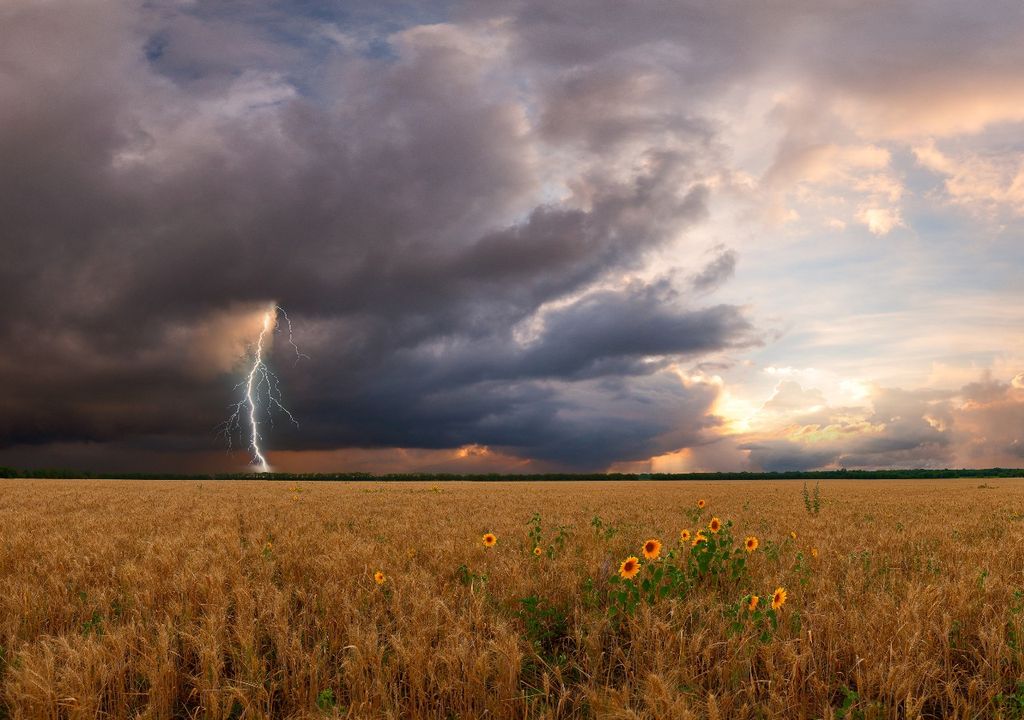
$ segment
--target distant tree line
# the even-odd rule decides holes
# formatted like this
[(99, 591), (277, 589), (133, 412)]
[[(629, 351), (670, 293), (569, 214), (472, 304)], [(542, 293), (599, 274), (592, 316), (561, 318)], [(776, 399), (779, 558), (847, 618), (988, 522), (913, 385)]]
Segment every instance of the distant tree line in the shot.
[(211, 474), (90, 472), (68, 469), (18, 469), (0, 466), (0, 478), (103, 479), (173, 480), (247, 480), (362, 481), (370, 480), (383, 482), (416, 481), (442, 482), (450, 481), (654, 481), (693, 480), (769, 480), (792, 479), (902, 479), (1024, 477), (1024, 468), (947, 469), (906, 469), (749, 472), (650, 473), (644, 474), (610, 473), (564, 473), (512, 474), (394, 473), (377, 475), (363, 472), (335, 473), (219, 473)]

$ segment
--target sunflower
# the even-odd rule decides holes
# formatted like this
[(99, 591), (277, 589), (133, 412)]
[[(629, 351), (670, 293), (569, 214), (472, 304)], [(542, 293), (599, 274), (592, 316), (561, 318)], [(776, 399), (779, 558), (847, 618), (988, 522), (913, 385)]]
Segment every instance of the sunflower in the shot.
[(751, 595), (748, 602), (747, 606), (748, 612), (753, 612), (757, 607), (760, 599), (758, 595)]
[(708, 528), (712, 533), (718, 533), (721, 528), (721, 522), (718, 517), (713, 517), (709, 523)]
[(745, 548), (748, 553), (751, 553), (757, 549), (759, 545), (759, 542), (756, 536), (748, 536), (745, 540)]
[(495, 534), (488, 532), (483, 535), (482, 540), (484, 546), (488, 548), (493, 547), (497, 542), (497, 538)]
[(695, 535), (691, 543), (691, 547), (695, 547), (698, 543), (702, 542), (706, 542), (707, 538), (703, 534), (702, 532), (698, 531)]
[(778, 587), (774, 592), (771, 604), (772, 610), (777, 610), (783, 606), (787, 599), (787, 591), (782, 587)]
[(648, 539), (643, 546), (643, 554), (646, 560), (653, 560), (658, 558), (660, 554), (662, 546), (661, 542), (656, 539)]
[(381, 570), (377, 570), (374, 574), (374, 580), (377, 585), (383, 585), (386, 581), (386, 576)]
[(638, 558), (634, 556), (630, 556), (621, 563), (619, 571), (620, 576), (625, 579), (631, 579), (636, 576), (640, 569), (640, 563)]
[(690, 541), (691, 537), (691, 532), (687, 529), (683, 529), (680, 533), (680, 542), (686, 542)]
[(813, 558), (818, 558), (819, 554), (819, 552), (817, 548), (812, 548), (811, 550), (811, 554)]
[(697, 506), (699, 509), (703, 509), (706, 505), (706, 501), (703, 499), (699, 499), (697, 502)]
[(796, 538), (797, 540), (797, 534), (795, 531), (791, 531), (790, 534), (791, 539), (795, 540)]
[(543, 551), (542, 550), (539, 546), (538, 546), (534, 548), (533, 553), (537, 557), (541, 556)]

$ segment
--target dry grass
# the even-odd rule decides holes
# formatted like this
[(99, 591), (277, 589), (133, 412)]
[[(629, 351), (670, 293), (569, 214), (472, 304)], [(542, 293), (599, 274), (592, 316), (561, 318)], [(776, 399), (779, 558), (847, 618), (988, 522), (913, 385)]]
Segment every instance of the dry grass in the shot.
[[(1024, 480), (823, 483), (824, 508), (817, 517), (805, 512), (799, 483), (443, 484), (305, 483), (208, 482), (5, 481), (0, 499), (0, 665), (3, 714), (16, 718), (176, 717), (529, 718), (590, 717), (653, 718), (962, 718), (1019, 717), (1015, 683), (1024, 677), (1024, 599)], [(618, 626), (607, 617), (607, 579), (649, 537), (673, 547), (698, 496), (709, 501), (704, 516), (733, 520), (735, 536), (757, 535), (761, 544), (740, 581), (699, 584), (684, 598), (644, 605)], [(731, 628), (726, 609), (751, 590), (767, 595), (779, 584), (790, 590), (777, 630), (763, 643), (754, 627)], [(535, 511), (543, 516), (545, 550), (558, 524), (572, 527), (562, 550), (535, 558), (526, 523)], [(553, 633), (532, 644), (520, 599), (536, 595), (550, 614), (534, 618)], [(596, 514), (618, 530), (611, 538), (595, 532), (590, 522)], [(485, 550), (481, 535), (496, 532), (498, 546)], [(379, 587), (372, 576), (380, 568), (388, 579)]]

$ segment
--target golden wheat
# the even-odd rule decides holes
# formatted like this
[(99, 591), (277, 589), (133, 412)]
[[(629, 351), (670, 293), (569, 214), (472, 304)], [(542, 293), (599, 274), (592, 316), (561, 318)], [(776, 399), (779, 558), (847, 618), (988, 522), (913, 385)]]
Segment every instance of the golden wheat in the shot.
[[(1024, 701), (1017, 684), (1024, 672), (1024, 481), (999, 479), (995, 488), (971, 480), (823, 482), (824, 505), (819, 516), (806, 513), (797, 483), (357, 483), (5, 481), (0, 499), (0, 714), (15, 718), (584, 718), (815, 718), (1018, 717)], [(610, 617), (606, 595), (625, 558), (660, 548), (692, 552), (680, 528), (706, 528), (712, 516), (735, 528), (747, 564), (749, 589), (725, 584), (639, 606), (628, 618)], [(789, 594), (766, 641), (752, 625), (736, 628), (732, 605), (743, 615), (770, 606), (776, 586)], [(538, 635), (522, 600), (531, 598), (552, 613), (531, 616), (557, 636)], [(544, 525), (541, 540), (527, 534), (534, 511)], [(708, 504), (700, 523), (690, 521), (700, 498)], [(499, 540), (490, 548), (480, 539), (491, 532)]]

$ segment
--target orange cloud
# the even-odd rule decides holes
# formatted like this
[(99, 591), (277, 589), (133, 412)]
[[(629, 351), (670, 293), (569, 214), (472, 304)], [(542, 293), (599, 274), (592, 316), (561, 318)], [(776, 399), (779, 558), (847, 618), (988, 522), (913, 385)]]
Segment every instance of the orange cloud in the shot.
[(898, 92), (881, 91), (875, 94), (848, 94), (837, 101), (836, 109), (851, 127), (855, 127), (868, 136), (896, 139), (909, 139), (932, 136), (942, 137), (966, 133), (976, 133), (996, 123), (1024, 120), (1024, 85), (1018, 72), (1011, 76), (985, 78), (980, 75), (967, 75), (957, 78), (944, 74), (944, 79), (930, 82), (921, 79), (914, 85), (901, 85)]
[(1024, 159), (1015, 154), (984, 155), (979, 153), (961, 151), (954, 155), (939, 150), (933, 139), (912, 148), (919, 164), (946, 177), (944, 187), (951, 199), (958, 204), (981, 210), (993, 210), (1001, 206), (1007, 207), (1016, 214), (1024, 214)]

